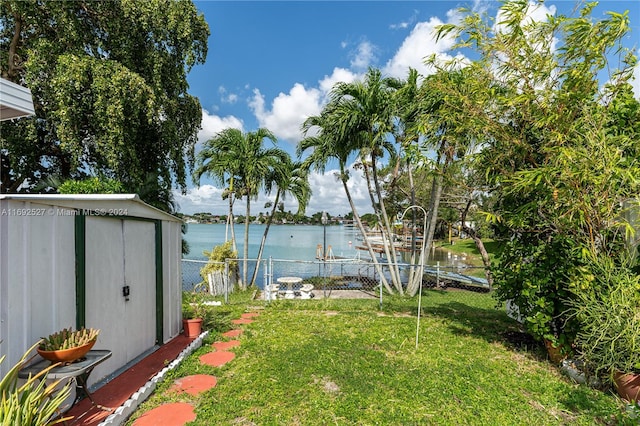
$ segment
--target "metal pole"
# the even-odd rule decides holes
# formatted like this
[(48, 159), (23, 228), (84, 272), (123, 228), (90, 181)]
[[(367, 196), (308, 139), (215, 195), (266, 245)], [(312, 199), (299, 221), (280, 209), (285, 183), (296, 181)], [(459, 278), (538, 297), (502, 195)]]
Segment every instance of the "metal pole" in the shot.
[(419, 333), (420, 325), (421, 309), (422, 287), (423, 287), (422, 278), (424, 273), (425, 251), (425, 245), (427, 222), (427, 212), (422, 206), (413, 205), (406, 208), (402, 215), (400, 221), (402, 219), (408, 210), (416, 208), (422, 210), (424, 216), (423, 223), (423, 239), (421, 249), (420, 257), (420, 261), (419, 280), (420, 280), (419, 291), (418, 310), (417, 314), (416, 337), (416, 349), (418, 348), (419, 342)]
[(225, 304), (228, 304), (229, 300), (229, 283), (230, 279), (229, 274), (229, 259), (225, 259), (225, 271), (224, 276), (225, 290), (224, 292)]
[(322, 257), (323, 265), (323, 287), (326, 292), (326, 259), (327, 255), (326, 234), (326, 227), (328, 220), (327, 213), (323, 210), (321, 218), (321, 222), (323, 225), (323, 253)]

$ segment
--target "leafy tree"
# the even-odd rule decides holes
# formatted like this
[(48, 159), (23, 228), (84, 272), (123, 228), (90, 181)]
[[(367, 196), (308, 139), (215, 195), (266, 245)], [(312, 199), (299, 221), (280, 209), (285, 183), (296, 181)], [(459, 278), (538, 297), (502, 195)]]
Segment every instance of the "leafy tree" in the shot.
[(173, 182), (185, 190), (187, 168), (193, 160), (193, 151), (201, 118), (201, 109), (197, 99), (187, 93), (186, 75), (193, 66), (204, 62), (207, 51), (208, 25), (190, 0), (153, 0), (142, 2), (126, 0), (102, 2), (80, 1), (7, 1), (0, 2), (0, 73), (2, 77), (30, 88), (34, 99), (35, 117), (2, 123), (0, 158), (1, 192), (29, 191), (42, 179), (55, 174), (62, 180), (100, 175), (120, 181), (127, 193), (146, 185), (149, 177), (155, 177), (152, 199), (163, 198), (156, 193), (170, 192)]
[[(445, 101), (455, 109), (457, 104), (467, 105), (468, 118), (463, 125), (470, 133), (485, 135), (482, 156), (487, 183), (495, 197), (496, 209), (492, 216), (510, 242), (498, 260), (495, 269), (499, 300), (514, 299), (518, 301), (528, 329), (537, 337), (570, 342), (575, 331), (566, 314), (571, 291), (589, 281), (589, 259), (603, 254), (618, 256), (624, 249), (625, 232), (631, 229), (624, 219), (625, 206), (637, 203), (640, 190), (637, 144), (627, 134), (637, 134), (637, 102), (630, 100), (628, 83), (637, 59), (622, 47), (621, 41), (629, 30), (628, 13), (610, 13), (603, 19), (593, 19), (590, 15), (595, 3), (586, 4), (576, 16), (549, 16), (542, 22), (529, 18), (531, 9), (538, 6), (523, 0), (505, 2), (496, 23), (476, 13), (467, 12), (459, 25), (445, 25), (440, 28), (440, 35), (453, 32), (460, 42), (458, 46), (477, 50), (481, 58), (467, 67), (475, 78), (469, 79), (466, 93), (454, 87), (443, 87)], [(612, 70), (607, 83), (601, 84), (601, 72)], [(620, 59), (616, 65), (609, 62), (611, 58)]]
[(122, 193), (123, 189), (121, 183), (115, 180), (95, 177), (80, 181), (70, 180), (65, 181), (57, 188), (59, 193), (64, 194), (94, 194), (98, 193), (109, 194)]

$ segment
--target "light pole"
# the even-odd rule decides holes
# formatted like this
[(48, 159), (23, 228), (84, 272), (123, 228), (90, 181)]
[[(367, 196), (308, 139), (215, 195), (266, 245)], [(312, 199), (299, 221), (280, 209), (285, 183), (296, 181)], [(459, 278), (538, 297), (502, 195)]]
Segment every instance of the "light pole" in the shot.
[(427, 212), (422, 206), (413, 205), (406, 208), (400, 218), (401, 222), (406, 212), (413, 208), (417, 209), (422, 210), (424, 216), (423, 221), (423, 227), (422, 242), (420, 254), (420, 267), (418, 276), (419, 280), (419, 292), (418, 311), (417, 315), (416, 338), (416, 349), (418, 348), (419, 336), (419, 331), (421, 311), (422, 282), (424, 271), (424, 261), (425, 257), (424, 255), (426, 238), (427, 220)]
[(323, 260), (326, 260), (327, 255), (326, 234), (326, 226), (328, 222), (327, 212), (323, 211), (322, 214), (321, 218), (321, 222), (323, 226), (323, 232), (324, 236), (323, 241)]
[[(323, 263), (323, 287), (324, 291), (326, 292), (326, 259), (327, 255), (326, 234), (326, 227), (328, 220), (327, 213), (323, 210), (321, 218), (321, 222), (323, 226), (323, 253), (322, 257)], [(325, 297), (327, 296), (325, 292)]]

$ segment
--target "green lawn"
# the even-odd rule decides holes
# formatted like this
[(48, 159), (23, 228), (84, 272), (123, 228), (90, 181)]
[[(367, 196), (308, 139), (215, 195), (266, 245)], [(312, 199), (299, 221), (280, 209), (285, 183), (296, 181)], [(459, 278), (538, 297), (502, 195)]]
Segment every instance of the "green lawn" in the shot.
[[(417, 301), (394, 297), (385, 298), (381, 312), (377, 300), (337, 300), (279, 301), (264, 307), (254, 323), (246, 325), (234, 360), (220, 369), (199, 365), (198, 356), (213, 349), (206, 344), (194, 353), (159, 386), (153, 396), (141, 406), (136, 415), (167, 401), (189, 401), (196, 405), (197, 425), (469, 425), (563, 425), (621, 424), (625, 405), (611, 394), (572, 383), (547, 361), (544, 351), (535, 343), (523, 348), (508, 343), (503, 336), (519, 327), (500, 310), (494, 309), (495, 302), (490, 295), (455, 291), (426, 291), (423, 296), (419, 348), (415, 348)], [(195, 398), (165, 392), (174, 379), (191, 374), (214, 374), (218, 379), (218, 386)], [(237, 295), (230, 305), (219, 308), (226, 316), (239, 316), (241, 312), (261, 307), (261, 302), (239, 300)], [(219, 330), (212, 332), (206, 343), (221, 340)]]

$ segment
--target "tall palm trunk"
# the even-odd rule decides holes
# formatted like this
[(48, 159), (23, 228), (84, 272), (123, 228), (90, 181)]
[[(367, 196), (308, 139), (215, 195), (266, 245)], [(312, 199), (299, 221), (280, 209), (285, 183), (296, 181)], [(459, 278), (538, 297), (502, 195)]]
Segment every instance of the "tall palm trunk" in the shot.
[[(234, 224), (235, 222), (233, 212), (233, 204), (234, 206), (233, 194), (229, 194), (229, 213), (226, 222), (228, 230), (229, 228), (231, 233), (232, 247), (233, 251), (237, 253), (237, 245), (236, 241)], [(227, 239), (227, 235), (225, 235), (225, 242)], [(225, 229), (225, 234), (227, 232)]]
[(281, 192), (281, 190), (277, 190), (275, 200), (270, 214), (266, 221), (266, 225), (261, 241), (257, 257), (256, 265), (253, 274), (251, 281), (251, 285), (254, 285), (258, 274), (261, 257), (263, 253), (266, 242), (266, 240), (275, 212), (277, 208)]
[(379, 180), (377, 174), (376, 156), (372, 155), (372, 168), (373, 182), (378, 202), (379, 210), (382, 216), (383, 230), (384, 230), (383, 234), (386, 234), (389, 242), (389, 248), (387, 256), (392, 283), (401, 295), (405, 293), (402, 284), (398, 264), (398, 259), (395, 247), (395, 233), (392, 228), (392, 225), (388, 216), (385, 205)]
[[(376, 170), (374, 166), (368, 166), (363, 159), (363, 170), (365, 174), (369, 196), (377, 218), (380, 225), (380, 230), (382, 241), (382, 249), (387, 262), (387, 264), (393, 285), (398, 293), (403, 294), (404, 292), (400, 281), (395, 273), (394, 265), (396, 265), (397, 260), (394, 254), (393, 245), (393, 238), (389, 232), (389, 228), (384, 221), (384, 217), (381, 213), (380, 204), (381, 206), (382, 200), (377, 195), (378, 193), (375, 188), (375, 179), (369, 171), (369, 167), (371, 167), (371, 171)], [(372, 157), (372, 164), (373, 162), (373, 155)]]
[(243, 274), (241, 286), (244, 289), (246, 289), (248, 284), (247, 280), (248, 270), (249, 237), (250, 213), (250, 206), (251, 202), (250, 191), (248, 190), (246, 205), (245, 227), (244, 236), (243, 259)]
[(341, 180), (357, 226), (363, 236), (363, 240), (367, 248), (377, 273), (380, 277), (381, 282), (389, 294), (393, 294), (394, 292), (390, 286), (385, 276), (382, 268), (367, 236), (366, 231), (359, 216), (348, 187), (348, 179), (346, 179), (343, 166), (341, 164)]
[[(407, 287), (407, 291), (410, 295), (413, 289), (418, 288), (421, 284), (424, 271), (419, 270), (415, 265), (421, 260), (415, 258), (418, 252), (416, 242), (417, 238), (416, 225), (417, 218), (415, 209), (412, 209), (411, 214), (411, 255), (408, 282)], [(415, 187), (411, 165), (407, 162), (407, 172), (410, 189), (410, 206), (416, 206), (415, 191)], [(423, 234), (422, 239), (423, 246), (425, 242), (425, 237)], [(425, 247), (420, 252), (423, 256)]]

